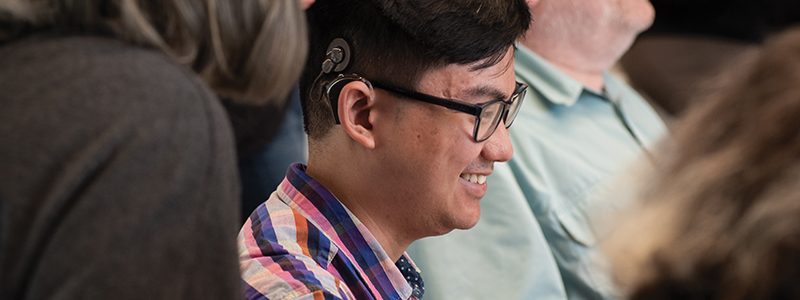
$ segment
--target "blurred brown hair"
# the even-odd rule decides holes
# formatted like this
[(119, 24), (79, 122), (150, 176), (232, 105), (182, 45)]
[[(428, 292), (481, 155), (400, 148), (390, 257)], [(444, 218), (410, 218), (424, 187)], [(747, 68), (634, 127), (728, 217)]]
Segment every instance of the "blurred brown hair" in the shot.
[(0, 0), (0, 44), (7, 43), (27, 32), (39, 30), (53, 30), (62, 32), (111, 36), (132, 44), (152, 47), (163, 51), (194, 70), (202, 78), (221, 96), (243, 104), (261, 104), (282, 102), (299, 77), (307, 51), (306, 27), (303, 13), (298, 0), (32, 0)]
[(631, 212), (611, 238), (606, 249), (615, 270), (616, 277), (629, 299), (800, 299), (800, 174), (800, 28), (795, 28), (769, 41), (754, 62), (745, 67), (706, 103), (688, 114), (676, 131), (643, 191), (641, 206)]

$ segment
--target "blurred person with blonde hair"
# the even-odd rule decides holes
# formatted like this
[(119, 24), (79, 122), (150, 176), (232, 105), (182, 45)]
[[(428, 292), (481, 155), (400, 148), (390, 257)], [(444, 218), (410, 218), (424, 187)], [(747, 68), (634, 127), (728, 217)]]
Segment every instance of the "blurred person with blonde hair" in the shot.
[(615, 266), (616, 278), (628, 299), (800, 299), (800, 174), (800, 47), (800, 28), (795, 28), (767, 42), (755, 60), (740, 68), (736, 75), (695, 110), (690, 111), (677, 128), (671, 141), (664, 147), (655, 170), (642, 179), (647, 181), (640, 193), (641, 201), (619, 225), (606, 246), (606, 251)]
[(231, 128), (218, 96), (239, 103), (259, 104), (283, 102), (299, 75), (307, 49), (301, 3), (296, 0), (201, 1), (197, 0), (1, 0), (0, 5), (0, 115), (0, 239), (0, 299), (233, 299), (241, 296), (235, 241), (238, 222), (239, 190)]

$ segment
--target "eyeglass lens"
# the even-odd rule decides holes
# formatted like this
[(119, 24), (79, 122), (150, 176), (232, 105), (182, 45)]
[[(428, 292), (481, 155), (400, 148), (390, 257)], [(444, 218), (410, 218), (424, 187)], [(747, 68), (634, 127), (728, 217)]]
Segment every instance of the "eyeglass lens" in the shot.
[(515, 119), (519, 111), (521, 104), (526, 93), (526, 89), (524, 89), (513, 98), (509, 108), (508, 107), (508, 112), (504, 121), (506, 128), (509, 128)]
[(495, 130), (498, 125), (502, 115), (505, 103), (501, 102), (495, 102), (485, 107), (484, 107), (481, 113), (477, 131), (476, 139), (480, 141), (487, 139)]
[(522, 90), (521, 92), (513, 96), (510, 104), (503, 102), (495, 102), (483, 108), (481, 112), (480, 118), (476, 132), (476, 141), (483, 141), (489, 138), (495, 131), (499, 123), (505, 112), (505, 108), (508, 107), (508, 111), (505, 115), (505, 127), (508, 128), (515, 118), (518, 113), (522, 97), (524, 96), (526, 90)]

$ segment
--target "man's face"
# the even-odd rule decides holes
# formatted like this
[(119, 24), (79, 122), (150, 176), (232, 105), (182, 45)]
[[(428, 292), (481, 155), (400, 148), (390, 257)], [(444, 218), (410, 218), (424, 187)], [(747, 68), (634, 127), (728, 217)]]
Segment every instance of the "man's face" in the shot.
[(532, 7), (532, 14), (537, 22), (533, 22), (534, 30), (541, 26), (546, 27), (539, 30), (554, 30), (582, 38), (589, 39), (593, 36), (609, 34), (635, 35), (649, 27), (652, 23), (654, 16), (654, 9), (648, 0), (540, 0), (538, 5)]
[(606, 11), (606, 15), (610, 23), (623, 30), (629, 30), (637, 33), (646, 29), (652, 24), (655, 14), (654, 9), (649, 0), (605, 0), (598, 2), (602, 2)]
[[(496, 131), (488, 140), (478, 143), (473, 140), (474, 116), (428, 103), (406, 99), (399, 99), (394, 94), (375, 88), (376, 96), (396, 102), (397, 116), (393, 125), (383, 129), (385, 147), (381, 157), (389, 189), (384, 191), (387, 196), (395, 198), (392, 204), (398, 213), (405, 214), (411, 222), (408, 232), (416, 238), (446, 233), (455, 228), (465, 229), (476, 225), (480, 214), (480, 200), (488, 189), (484, 178), (492, 172), (494, 162), (510, 160), (513, 152), (504, 123), (500, 123)], [(419, 92), (443, 98), (455, 99), (475, 104), (482, 103), (497, 99), (508, 100), (516, 88), (513, 66), (513, 48), (509, 49), (503, 60), (494, 66), (478, 70), (471, 70), (472, 66), (452, 65), (426, 72), (415, 90)]]

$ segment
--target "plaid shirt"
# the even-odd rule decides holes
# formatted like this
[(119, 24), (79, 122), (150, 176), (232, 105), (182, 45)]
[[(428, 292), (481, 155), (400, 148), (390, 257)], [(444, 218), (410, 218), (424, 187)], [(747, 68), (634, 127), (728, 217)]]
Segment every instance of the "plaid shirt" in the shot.
[(405, 253), (396, 263), (391, 261), (380, 245), (366, 227), (323, 186), (305, 173), (305, 166), (299, 163), (291, 166), (283, 182), (267, 201), (259, 206), (245, 223), (238, 237), (239, 257), (246, 298), (251, 299), (295, 299), (306, 296), (302, 299), (333, 299), (389, 299), (416, 300), (422, 296), (422, 283), (417, 269)]

